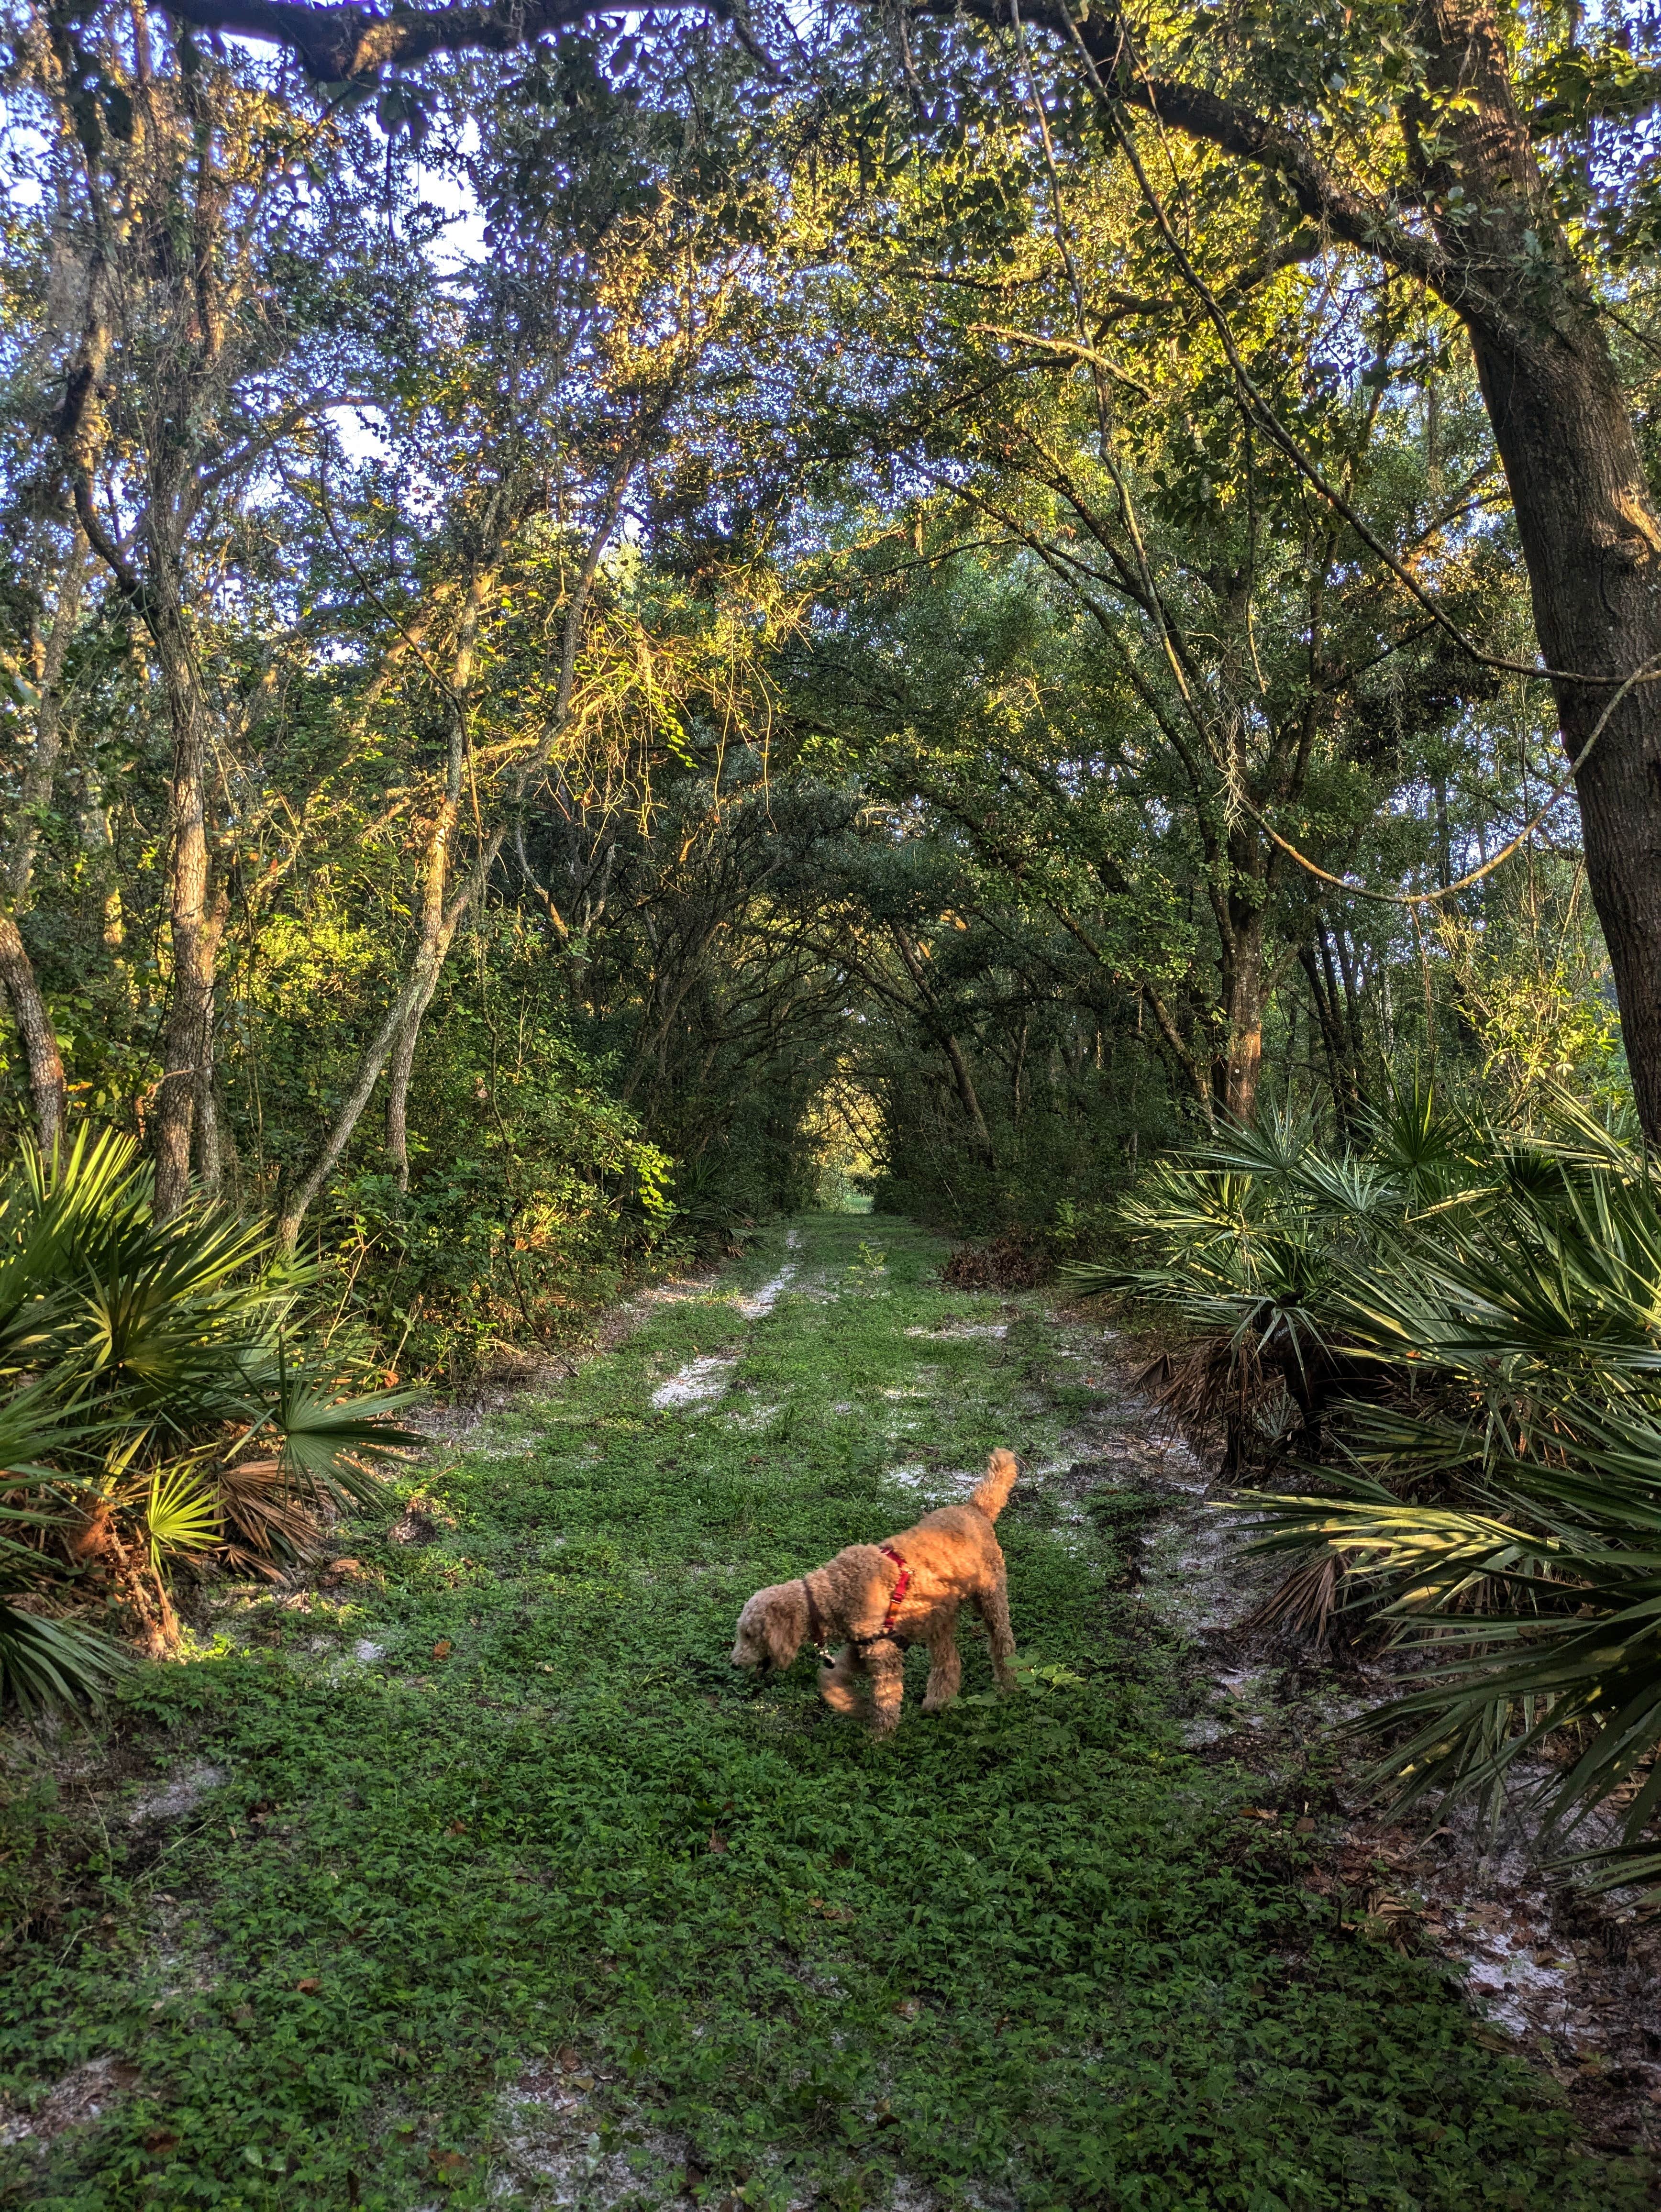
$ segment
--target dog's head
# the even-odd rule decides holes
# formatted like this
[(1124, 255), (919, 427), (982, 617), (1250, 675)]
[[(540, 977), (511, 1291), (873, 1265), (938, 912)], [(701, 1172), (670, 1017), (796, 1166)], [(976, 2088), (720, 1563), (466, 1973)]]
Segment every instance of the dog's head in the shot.
[(765, 1587), (753, 1595), (743, 1607), (731, 1656), (732, 1664), (748, 1669), (788, 1667), (794, 1657), (806, 1632), (806, 1604), (800, 1583)]

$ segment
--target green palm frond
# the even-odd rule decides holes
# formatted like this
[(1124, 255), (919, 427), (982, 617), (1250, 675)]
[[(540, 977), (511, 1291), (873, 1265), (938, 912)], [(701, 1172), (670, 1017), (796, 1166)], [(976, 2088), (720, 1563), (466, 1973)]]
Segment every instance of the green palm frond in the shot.
[(143, 1516), (152, 1566), (160, 1577), (165, 1556), (170, 1553), (208, 1550), (221, 1539), (221, 1513), (216, 1491), (198, 1467), (187, 1463), (158, 1469), (150, 1476)]
[(98, 1704), (133, 1663), (131, 1655), (112, 1638), (77, 1624), (52, 1620), (23, 1612), (0, 1598), (0, 1702), (13, 1702), (27, 1709), (71, 1708), (82, 1702)]
[(1395, 1739), (1377, 1774), (1400, 1795), (1469, 1791), (1492, 1797), (1548, 1739), (1573, 1747), (1544, 1788), (1551, 1819), (1571, 1826), (1618, 1794), (1623, 1826), (1609, 1880), (1661, 1858), (1646, 1826), (1661, 1814), (1661, 1194), (1634, 1133), (1564, 1095), (1547, 1097), (1524, 1131), (1496, 1131), (1442, 1109), (1430, 1085), (1404, 1085), (1369, 1118), (1362, 1154), (1333, 1154), (1298, 1117), (1281, 1114), (1162, 1164), (1121, 1211), (1129, 1256), (1112, 1266), (1068, 1270), (1079, 1289), (1111, 1289), (1172, 1311), (1200, 1340), (1181, 1373), (1205, 1377), (1241, 1435), (1248, 1384), (1256, 1389), (1258, 1449), (1280, 1455), (1293, 1439), (1262, 1394), (1272, 1370), (1305, 1408), (1304, 1446), (1334, 1422), (1342, 1432), (1341, 1463), (1319, 1469), (1320, 1494), (1250, 1498), (1254, 1548), (1292, 1561), (1297, 1601), (1281, 1610), (1322, 1629), (1332, 1609), (1374, 1622), (1415, 1664), (1413, 1688), (1366, 1723)]
[(1406, 1208), (1417, 1210), (1440, 1203), (1491, 1176), (1482, 1136), (1463, 1116), (1445, 1111), (1434, 1083), (1416, 1073), (1410, 1083), (1393, 1086), (1382, 1103), (1365, 1116), (1368, 1158), (1395, 1183)]
[(269, 1425), (281, 1438), (283, 1468), (300, 1481), (334, 1495), (338, 1504), (349, 1499), (368, 1506), (379, 1503), (380, 1489), (372, 1475), (353, 1462), (421, 1447), (427, 1440), (417, 1432), (397, 1425), (392, 1418), (415, 1402), (418, 1394), (410, 1390), (384, 1391), (345, 1400), (335, 1399), (326, 1387), (301, 1374), (284, 1371)]
[(1661, 1418), (1571, 1404), (1571, 1422), (1546, 1453), (1525, 1455), (1482, 1452), (1469, 1430), (1374, 1413), (1367, 1428), (1371, 1465), (1388, 1468), (1396, 1480), (1433, 1461), (1444, 1473), (1463, 1450), (1481, 1510), (1406, 1498), (1372, 1476), (1354, 1470), (1332, 1476), (1333, 1495), (1254, 1499), (1255, 1550), (1305, 1553), (1320, 1545), (1343, 1557), (1347, 1604), (1378, 1609), (1396, 1643), (1428, 1670), (1423, 1684), (1367, 1718), (1370, 1730), (1408, 1731), (1376, 1770), (1404, 1802), (1430, 1791), (1492, 1795), (1545, 1740), (1573, 1726), (1583, 1739), (1573, 1765), (1539, 1788), (1552, 1820), (1573, 1826), (1648, 1770), (1653, 1773), (1622, 1811), (1623, 1844), (1608, 1879), (1627, 1879), (1661, 1794)]

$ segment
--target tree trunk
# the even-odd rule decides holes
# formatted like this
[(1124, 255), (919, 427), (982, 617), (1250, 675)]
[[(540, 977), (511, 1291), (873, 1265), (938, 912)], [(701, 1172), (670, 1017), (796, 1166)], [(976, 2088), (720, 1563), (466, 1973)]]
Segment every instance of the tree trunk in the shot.
[(419, 946), (412, 968), (360, 1061), (351, 1089), (340, 1105), (307, 1173), (285, 1197), (278, 1214), (278, 1243), (283, 1250), (293, 1250), (305, 1216), (345, 1148), (402, 1034), (419, 1018), (417, 1011), (429, 1002), (460, 912), (457, 912), (438, 943)]
[(101, 781), (94, 768), (88, 764), (82, 770), (82, 801), (80, 817), (82, 848), (87, 861), (88, 875), (97, 892), (101, 916), (101, 939), (107, 951), (119, 953), (125, 945), (125, 915), (115, 862), (114, 842), (105, 805)]
[(926, 1025), (932, 1029), (950, 1067), (955, 1089), (974, 1134), (977, 1146), (988, 1168), (995, 1166), (995, 1152), (968, 1065), (958, 1041), (944, 1019), (938, 998), (928, 981), (920, 951), (904, 929), (896, 923), (891, 925), (891, 933), (924, 1008)]
[(210, 1050), (219, 927), (210, 904), (210, 860), (207, 832), (203, 737), (204, 707), (190, 641), (175, 597), (163, 586), (152, 601), (151, 628), (162, 671), (173, 739), (172, 815), (173, 835), (170, 911), (173, 976), (164, 1038), (164, 1066), (149, 1131), (155, 1163), (155, 1212), (164, 1221), (180, 1208), (189, 1194), (198, 1084)]
[(979, 1152), (989, 1169), (995, 1166), (995, 1149), (967, 1062), (956, 1036), (947, 1030), (941, 1034), (941, 1046), (952, 1072), (954, 1085), (965, 1115), (970, 1122)]
[[(362, 1059), (350, 1091), (338, 1110), (308, 1169), (292, 1188), (279, 1209), (277, 1232), (280, 1249), (292, 1251), (307, 1213), (350, 1140), (385, 1066), (406, 1029), (417, 1024), (431, 998), (455, 931), (477, 897), (483, 894), (510, 830), (506, 820), (485, 836), (470, 870), (445, 907), (436, 939), (424, 931), (405, 979)], [(563, 617), (559, 673), (551, 711), (538, 743), (516, 775), (508, 796), (507, 813), (514, 817), (527, 793), (545, 771), (555, 742), (569, 724), (576, 674), (577, 652), (593, 580), (619, 518), (635, 461), (630, 453), (620, 461), (572, 584)]]
[(1351, 1105), (1344, 1072), (1348, 1057), (1336, 1007), (1336, 993), (1330, 970), (1330, 954), (1323, 947), (1327, 971), (1324, 979), (1312, 947), (1301, 947), (1298, 957), (1311, 989), (1313, 1009), (1328, 1067), (1339, 1145), (1348, 1145)]
[(66, 1106), (66, 1081), (52, 1020), (40, 992), (33, 968), (11, 914), (0, 907), (0, 972), (24, 1046), (38, 1140), (43, 1153), (50, 1157), (62, 1139)]
[(1219, 1103), (1224, 1113), (1235, 1121), (1248, 1125), (1255, 1116), (1262, 1068), (1263, 995), (1261, 974), (1239, 977), (1227, 1008), (1228, 1041), (1222, 1071), (1222, 1086)]
[[(216, 1010), (210, 1001), (196, 1073), (192, 1146), (192, 1168), (197, 1184), (205, 1195), (216, 1199), (221, 1194), (224, 1176), (226, 1141), (222, 1109), (222, 1088), (217, 1060)], [(229, 897), (222, 879), (215, 885), (207, 925), (216, 957), (228, 918)]]
[[(1544, 657), (1555, 668), (1621, 678), (1649, 665), (1661, 674), (1661, 525), (1647, 490), (1632, 422), (1597, 330), (1572, 343), (1558, 334), (1526, 364), (1493, 343), (1476, 340), (1478, 368), (1506, 471), (1530, 574), (1536, 624)], [(1652, 1143), (1661, 1141), (1661, 683), (1635, 686), (1616, 707), (1577, 779), (1589, 884), (1609, 951), (1628, 1063), (1642, 1123)], [(1577, 758), (1612, 699), (1609, 686), (1558, 682), (1555, 688), (1565, 751)]]
[[(1661, 680), (1661, 525), (1597, 307), (1550, 202), (1514, 92), (1505, 34), (1490, 0), (1427, 0), (1419, 19), (1433, 92), (1458, 97), (1427, 119), (1436, 160), (1422, 152), (1412, 110), (1403, 118), (1420, 179), (1436, 209), (1439, 241), (1460, 276), (1448, 299), (1465, 323), (1517, 518), (1542, 653), (1553, 670), (1614, 681), (1555, 683), (1563, 744), (1572, 762), (1581, 753), (1621, 680), (1649, 669)], [(1589, 883), (1608, 945), (1640, 1115), (1651, 1141), (1661, 1140), (1661, 681), (1638, 684), (1615, 706), (1578, 782)]]
[(43, 813), (51, 803), (61, 744), (63, 675), (69, 646), (79, 614), (88, 565), (87, 540), (77, 528), (60, 581), (52, 621), (35, 672), (38, 695), (34, 744), (22, 778), (20, 802), (3, 872), (9, 910), (0, 909), (0, 973), (24, 1048), (37, 1138), (43, 1153), (51, 1158), (64, 1133), (67, 1097), (66, 1079), (53, 1024), (14, 914), (27, 900)]
[(424, 993), (413, 1005), (391, 1055), (386, 1108), (386, 1141), (400, 1193), (408, 1189), (407, 1108), (408, 1091), (421, 1024), (436, 985), (443, 956), (436, 951), (443, 933), (451, 843), (459, 814), (468, 739), (470, 702), (478, 623), (493, 572), (476, 568), (470, 576), (459, 624), (451, 675), (451, 733), (444, 794), (435, 817), (425, 866), (417, 963), (429, 978)]
[(1229, 933), (1223, 950), (1221, 1010), (1226, 1025), (1224, 1049), (1213, 1066), (1216, 1108), (1228, 1119), (1248, 1125), (1255, 1115), (1262, 1070), (1263, 1014), (1266, 995), (1263, 951), (1263, 911), (1261, 904), (1230, 902)]
[(78, 618), (88, 563), (88, 550), (85, 536), (77, 527), (60, 581), (53, 615), (37, 672), (38, 693), (34, 745), (22, 779), (19, 807), (5, 871), (7, 893), (14, 909), (21, 908), (27, 897), (40, 830), (40, 817), (51, 804), (62, 736), (63, 675), (69, 646)]

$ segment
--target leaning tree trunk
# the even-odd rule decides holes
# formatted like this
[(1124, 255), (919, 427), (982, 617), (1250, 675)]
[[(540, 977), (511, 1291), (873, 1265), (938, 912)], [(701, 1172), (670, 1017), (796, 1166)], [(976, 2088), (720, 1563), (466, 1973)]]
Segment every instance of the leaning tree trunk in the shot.
[(42, 1152), (50, 1158), (63, 1134), (67, 1095), (65, 1076), (51, 1016), (40, 989), (35, 972), (12, 915), (0, 907), (0, 982), (3, 982), (25, 1052), (37, 1136)]
[(412, 1003), (405, 1024), (394, 1046), (388, 1070), (386, 1110), (386, 1143), (400, 1193), (407, 1192), (409, 1177), (407, 1110), (409, 1090), (422, 1024), (436, 986), (443, 955), (437, 951), (441, 939), (446, 946), (445, 913), (451, 842), (459, 817), (462, 781), (468, 746), (471, 698), (478, 624), (494, 572), (477, 566), (470, 577), (459, 625), (451, 678), (451, 733), (444, 794), (436, 816), (426, 859), (417, 963), (428, 979), (423, 994)]
[(23, 774), (21, 793), (11, 845), (4, 864), (9, 910), (0, 909), (0, 975), (24, 1048), (36, 1133), (41, 1150), (50, 1158), (63, 1137), (67, 1103), (66, 1078), (53, 1024), (14, 913), (28, 897), (42, 816), (51, 804), (61, 742), (63, 679), (68, 648), (79, 614), (88, 563), (87, 541), (77, 529), (60, 582), (56, 606), (38, 671), (39, 696), (33, 748)]

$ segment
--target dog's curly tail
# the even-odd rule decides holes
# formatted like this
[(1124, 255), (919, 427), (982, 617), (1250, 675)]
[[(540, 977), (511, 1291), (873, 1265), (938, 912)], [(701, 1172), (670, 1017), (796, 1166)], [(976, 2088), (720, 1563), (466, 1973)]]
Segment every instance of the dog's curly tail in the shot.
[(1015, 1453), (1005, 1448), (997, 1448), (989, 1455), (986, 1475), (973, 1493), (970, 1502), (994, 1522), (1004, 1506), (1020, 1469)]

